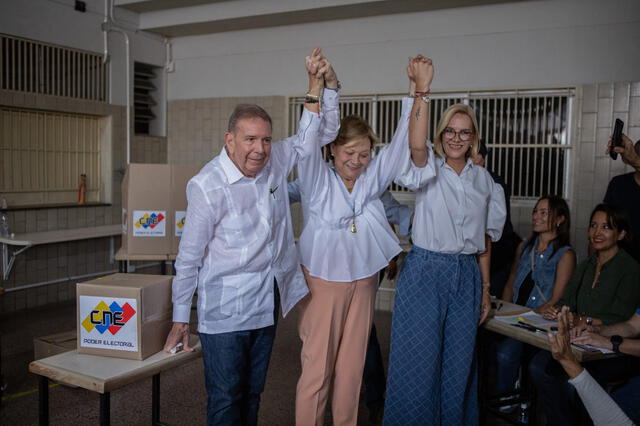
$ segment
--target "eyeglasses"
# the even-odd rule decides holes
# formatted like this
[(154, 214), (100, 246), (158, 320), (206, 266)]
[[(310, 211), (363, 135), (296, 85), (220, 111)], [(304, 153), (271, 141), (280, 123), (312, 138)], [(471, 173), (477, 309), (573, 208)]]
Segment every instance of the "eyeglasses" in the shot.
[(472, 130), (464, 129), (458, 132), (451, 128), (448, 127), (444, 129), (443, 133), (445, 140), (450, 140), (454, 139), (456, 134), (461, 141), (469, 141), (473, 137), (474, 133)]

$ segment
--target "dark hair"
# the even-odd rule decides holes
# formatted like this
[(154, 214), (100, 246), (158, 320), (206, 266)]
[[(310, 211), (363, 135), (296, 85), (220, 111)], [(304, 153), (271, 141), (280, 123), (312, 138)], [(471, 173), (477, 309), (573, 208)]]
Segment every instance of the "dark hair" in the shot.
[(261, 107), (255, 104), (238, 104), (235, 108), (232, 114), (229, 119), (227, 132), (233, 133), (236, 129), (237, 122), (243, 119), (259, 118), (269, 123), (270, 127), (272, 127), (272, 122), (271, 118), (267, 112)]
[[(537, 199), (536, 206), (543, 200), (547, 200), (549, 207), (548, 206), (549, 211), (548, 222), (552, 224), (555, 222), (555, 219), (562, 216), (566, 219), (556, 227), (556, 237), (552, 242), (554, 245), (552, 257), (559, 248), (570, 245), (570, 231), (571, 223), (569, 206), (563, 198), (556, 195), (545, 195)], [(539, 234), (538, 232), (533, 231), (527, 242), (521, 253), (524, 253), (528, 247), (532, 248), (535, 241)]]
[(378, 142), (378, 138), (368, 123), (362, 117), (355, 115), (349, 115), (341, 119), (340, 128), (337, 137), (332, 143), (336, 146), (343, 145), (353, 140), (361, 137), (365, 137), (369, 139), (371, 143), (371, 149)]
[(589, 225), (592, 221), (594, 216), (597, 212), (602, 212), (606, 214), (607, 218), (607, 224), (612, 228), (619, 232), (625, 231), (625, 235), (622, 240), (617, 242), (620, 247), (628, 250), (632, 237), (628, 216), (624, 209), (614, 205), (603, 203), (596, 206), (592, 212), (589, 221)]

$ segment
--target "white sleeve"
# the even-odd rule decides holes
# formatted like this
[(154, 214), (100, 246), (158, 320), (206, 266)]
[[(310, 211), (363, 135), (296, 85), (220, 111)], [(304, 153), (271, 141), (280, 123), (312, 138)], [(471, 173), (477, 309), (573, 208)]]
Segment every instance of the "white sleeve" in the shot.
[(489, 180), (491, 181), (492, 187), (488, 209), (486, 228), (486, 232), (494, 243), (500, 239), (506, 219), (506, 204), (504, 191), (501, 185), (497, 184), (489, 175)]
[(576, 389), (595, 426), (633, 426), (633, 423), (613, 400), (586, 370), (585, 368), (580, 374), (573, 379), (568, 380)]
[(218, 219), (202, 188), (192, 179), (187, 185), (186, 191), (188, 202), (184, 227), (175, 264), (176, 273), (172, 285), (173, 321), (178, 322), (189, 323), (190, 313), (193, 295), (196, 289), (198, 270), (202, 267), (206, 253), (206, 247), (213, 238), (213, 232)]
[(320, 146), (326, 145), (334, 141), (337, 137), (340, 126), (339, 95), (338, 90), (324, 89), (321, 113), (322, 120), (320, 124), (319, 135)]
[(437, 161), (434, 156), (434, 152), (430, 142), (427, 144), (428, 154), (427, 164), (423, 167), (417, 167), (413, 162), (410, 155), (405, 159), (397, 178), (396, 178), (394, 182), (413, 191), (417, 191), (423, 187), (436, 177), (437, 173), (435, 163)]

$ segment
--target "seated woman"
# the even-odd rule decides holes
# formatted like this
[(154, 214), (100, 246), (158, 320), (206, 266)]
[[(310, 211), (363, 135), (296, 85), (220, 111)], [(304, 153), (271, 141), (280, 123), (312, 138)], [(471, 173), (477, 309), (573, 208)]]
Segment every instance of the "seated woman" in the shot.
[[(532, 233), (528, 240), (524, 241), (517, 250), (511, 272), (501, 299), (531, 308), (535, 311), (541, 313), (547, 308), (556, 304), (561, 297), (575, 268), (576, 258), (570, 246), (570, 214), (568, 205), (560, 196), (542, 196), (537, 202), (532, 213)], [(495, 392), (502, 393), (512, 390), (516, 381), (525, 349), (534, 351), (534, 347), (510, 338), (504, 338), (498, 342), (496, 352), (497, 366)]]
[[(356, 425), (365, 354), (372, 321), (377, 284), (377, 275), (401, 249), (398, 240), (387, 221), (380, 196), (409, 159), (407, 132), (415, 109), (425, 101), (404, 98), (398, 126), (390, 144), (379, 151), (375, 158), (371, 159), (371, 150), (377, 138), (368, 124), (362, 118), (351, 116), (343, 118), (337, 138), (329, 147), (333, 160), (331, 164), (324, 162), (320, 148), (298, 163), (301, 198), (305, 224), (299, 242), (300, 257), (310, 293), (300, 302), (299, 334), (303, 344), (301, 355), (302, 369), (296, 392), (296, 425), (322, 425), (330, 388), (334, 388), (331, 406), (335, 425)], [(420, 62), (412, 76), (410, 87), (428, 88), (433, 75), (431, 63)]]
[[(628, 242), (629, 226), (628, 218), (620, 208), (605, 204), (599, 204), (592, 212), (589, 224), (589, 240), (595, 251), (593, 255), (579, 264), (558, 304), (547, 308), (544, 315), (550, 318), (556, 318), (561, 306), (567, 305), (573, 314), (573, 326), (580, 324), (609, 324), (624, 321), (631, 317), (640, 302), (640, 266), (622, 247)], [(529, 374), (539, 393), (539, 401), (543, 404), (549, 425), (573, 425), (576, 421), (572, 406), (576, 401), (575, 394), (559, 371), (558, 366), (547, 351), (541, 351), (533, 359), (529, 366)], [(585, 366), (596, 380), (601, 383), (622, 379), (628, 375), (629, 366), (625, 360), (614, 359), (590, 362)]]

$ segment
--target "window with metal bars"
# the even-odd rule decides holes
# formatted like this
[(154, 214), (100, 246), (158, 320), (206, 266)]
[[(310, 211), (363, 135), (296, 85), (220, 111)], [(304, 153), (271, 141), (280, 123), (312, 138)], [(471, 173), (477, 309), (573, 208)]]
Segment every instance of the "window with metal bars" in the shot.
[[(573, 89), (553, 89), (549, 90), (524, 90), (477, 92), (435, 93), (431, 94), (429, 139), (434, 134), (439, 119), (448, 106), (457, 103), (466, 103), (476, 110), (481, 140), (487, 145), (489, 152), (486, 161), (486, 168), (503, 177), (510, 187), (513, 199), (536, 199), (545, 194), (567, 195), (569, 170), (570, 129)], [(374, 155), (383, 146), (390, 142), (401, 113), (401, 95), (370, 95), (366, 96), (342, 96), (340, 100), (341, 116), (356, 114), (366, 119), (380, 138), (380, 144), (374, 147)], [(294, 133), (304, 106), (304, 98), (297, 97), (289, 99), (289, 118), (290, 134)], [(392, 183), (390, 190), (395, 191), (408, 191)]]
[(85, 201), (90, 202), (103, 201), (103, 166), (102, 146), (105, 140), (106, 123), (104, 118), (90, 115), (73, 114), (15, 108), (0, 107), (0, 194), (11, 206), (63, 204), (74, 203), (78, 201), (78, 191), (81, 175), (86, 175), (86, 186)]
[(136, 134), (151, 134), (151, 126), (156, 117), (156, 115), (153, 110), (157, 103), (154, 97), (157, 90), (157, 67), (137, 62), (134, 67), (134, 102), (135, 112), (134, 117)]
[(0, 89), (99, 101), (106, 101), (107, 86), (106, 65), (101, 54), (79, 50), (22, 38), (0, 34)]

